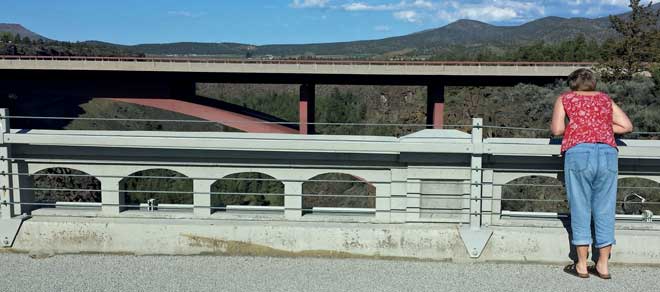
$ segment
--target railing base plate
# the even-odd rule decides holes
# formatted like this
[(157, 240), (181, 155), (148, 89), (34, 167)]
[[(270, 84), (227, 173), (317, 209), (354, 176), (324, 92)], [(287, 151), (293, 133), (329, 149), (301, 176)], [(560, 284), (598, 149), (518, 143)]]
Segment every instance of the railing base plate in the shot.
[(479, 258), (485, 247), (492, 235), (493, 231), (489, 229), (484, 228), (478, 229), (473, 229), (468, 226), (463, 227), (459, 228), (459, 232), (468, 253), (471, 258)]
[(12, 247), (15, 239), (22, 224), (24, 220), (30, 217), (27, 215), (20, 215), (22, 216), (17, 216), (10, 219), (0, 219), (0, 246), (6, 248)]

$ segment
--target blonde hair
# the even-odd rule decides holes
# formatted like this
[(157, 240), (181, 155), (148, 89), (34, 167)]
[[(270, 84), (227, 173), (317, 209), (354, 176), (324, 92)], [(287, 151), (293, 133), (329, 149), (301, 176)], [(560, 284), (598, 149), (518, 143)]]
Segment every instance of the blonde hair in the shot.
[(586, 69), (582, 68), (575, 71), (571, 73), (568, 77), (568, 84), (572, 91), (595, 91), (596, 87), (596, 80), (593, 71)]

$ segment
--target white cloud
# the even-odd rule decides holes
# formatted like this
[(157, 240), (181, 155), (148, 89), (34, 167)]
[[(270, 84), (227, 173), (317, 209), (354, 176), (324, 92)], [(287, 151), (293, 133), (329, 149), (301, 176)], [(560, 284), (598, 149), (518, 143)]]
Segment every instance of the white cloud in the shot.
[[(604, 16), (611, 13), (620, 13), (622, 9), (629, 5), (629, 0), (291, 0), (290, 8), (307, 8), (328, 9), (347, 12), (390, 13), (394, 19), (410, 23), (419, 23), (431, 21), (438, 23), (444, 23), (463, 18), (489, 22), (507, 23), (508, 24), (521, 23), (549, 15), (554, 15), (568, 17), (584, 15), (589, 16)], [(647, 3), (651, 0), (642, 0), (643, 3)]]
[(341, 8), (346, 11), (388, 11), (412, 9), (433, 9), (435, 5), (433, 2), (426, 0), (417, 0), (413, 1), (403, 1), (391, 3), (379, 4), (371, 4), (363, 2), (351, 2), (341, 5)]
[(329, 1), (330, 0), (293, 0), (293, 1), (290, 5), (290, 7), (297, 8), (323, 8), (327, 6)]
[(350, 11), (375, 11), (394, 10), (396, 5), (389, 4), (373, 5), (368, 4), (361, 2), (352, 2), (354, 3), (349, 3), (342, 5), (343, 10)]
[[(558, 2), (563, 2), (569, 5), (575, 6), (588, 5), (609, 6), (613, 6), (626, 7), (630, 5), (630, 0), (563, 0)], [(643, 0), (639, 3), (643, 4), (647, 4), (652, 0)]]
[(410, 5), (417, 8), (423, 8), (430, 9), (434, 8), (435, 5), (432, 2), (424, 0), (416, 0)]
[(460, 10), (457, 14), (461, 18), (465, 18), (483, 21), (499, 21), (515, 19), (521, 17), (513, 8), (507, 7), (485, 6), (479, 6), (477, 7), (467, 7)]
[(531, 1), (491, 0), (481, 0), (483, 1), (470, 3), (453, 1), (448, 2), (435, 13), (439, 20), (452, 21), (465, 18), (475, 20), (497, 22), (519, 22), (526, 21), (546, 15), (546, 7), (542, 4)]
[(207, 14), (204, 12), (200, 12), (180, 11), (168, 11), (167, 14), (173, 16), (183, 17), (194, 18), (198, 18), (203, 16)]
[(417, 23), (421, 21), (421, 17), (420, 16), (416, 11), (410, 10), (403, 10), (405, 11), (400, 11), (393, 13), (393, 15), (396, 19), (412, 23)]

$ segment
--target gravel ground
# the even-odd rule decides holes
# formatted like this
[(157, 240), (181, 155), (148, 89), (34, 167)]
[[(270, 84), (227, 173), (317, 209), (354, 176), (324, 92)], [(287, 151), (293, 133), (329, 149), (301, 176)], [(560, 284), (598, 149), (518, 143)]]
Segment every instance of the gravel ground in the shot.
[(563, 273), (561, 265), (534, 265), (483, 263), (460, 264), (456, 263), (343, 259), (245, 257), (199, 256), (188, 257), (92, 255), (69, 255), (41, 258), (20, 254), (0, 253), (0, 291), (463, 291), (658, 291), (660, 286), (660, 267), (612, 266), (613, 280), (606, 281), (593, 276), (589, 279), (579, 279)]

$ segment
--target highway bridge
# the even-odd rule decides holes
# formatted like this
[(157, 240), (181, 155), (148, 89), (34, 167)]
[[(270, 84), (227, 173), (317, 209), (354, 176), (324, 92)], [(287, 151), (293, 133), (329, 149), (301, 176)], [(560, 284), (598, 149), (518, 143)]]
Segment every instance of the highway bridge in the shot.
[[(592, 67), (594, 63), (508, 62), (410, 62), (386, 61), (284, 60), (206, 59), (196, 58), (144, 58), (0, 56), (0, 95), (5, 96), (11, 94), (30, 96), (68, 96), (82, 98), (108, 98), (178, 112), (212, 121), (239, 121), (229, 126), (248, 132), (288, 133), (299, 132), (305, 134), (314, 133), (316, 85), (323, 84), (358, 85), (411, 85), (427, 87), (427, 124), (435, 128), (442, 128), (444, 121), (445, 86), (512, 86), (520, 83), (547, 84), (563, 78), (578, 68)], [(235, 106), (227, 107), (214, 101), (201, 99), (196, 95), (196, 86), (198, 82), (211, 83), (254, 83), (295, 84), (300, 86), (299, 118), (295, 126), (282, 124), (254, 127), (253, 121), (284, 122), (280, 119)], [(8, 100), (3, 100), (0, 106), (11, 107)]]

